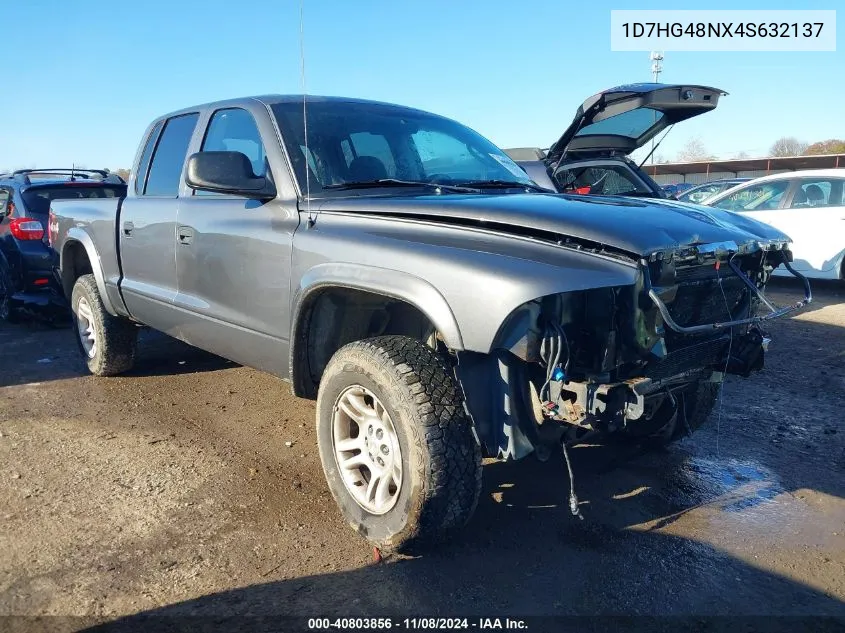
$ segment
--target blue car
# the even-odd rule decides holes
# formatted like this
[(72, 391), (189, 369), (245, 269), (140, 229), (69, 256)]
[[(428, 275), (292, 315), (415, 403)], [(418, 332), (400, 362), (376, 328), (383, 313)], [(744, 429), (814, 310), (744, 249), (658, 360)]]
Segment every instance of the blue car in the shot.
[(695, 186), (690, 183), (676, 183), (674, 184), (663, 185), (661, 188), (666, 195), (670, 198), (680, 199), (680, 196)]
[(676, 197), (679, 201), (701, 204), (705, 204), (707, 200), (739, 184), (749, 181), (751, 178), (732, 178), (716, 180), (693, 187)]
[(67, 309), (65, 299), (53, 271), (57, 266), (56, 255), (47, 242), (48, 216), (51, 202), (57, 200), (95, 198), (118, 198), (126, 194), (126, 184), (120, 177), (102, 170), (56, 169), (28, 169), (0, 175), (0, 321), (14, 322), (25, 312), (38, 312), (51, 315)]

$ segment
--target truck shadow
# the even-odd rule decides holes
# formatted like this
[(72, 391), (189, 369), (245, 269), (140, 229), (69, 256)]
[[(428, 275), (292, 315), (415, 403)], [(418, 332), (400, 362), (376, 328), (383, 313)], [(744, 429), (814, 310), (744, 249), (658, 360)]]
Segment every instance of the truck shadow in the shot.
[(134, 368), (126, 376), (161, 376), (200, 372), (216, 371), (239, 366), (238, 364), (187, 344), (162, 333), (148, 329), (143, 329), (139, 338), (139, 354)]
[[(67, 324), (59, 327), (39, 321), (28, 321), (18, 324), (0, 323), (0, 387), (76, 378), (89, 375), (77, 348), (75, 331)], [(199, 372), (216, 371), (239, 365), (181, 342), (164, 334), (144, 328), (139, 335), (138, 357), (134, 369), (125, 376), (159, 376)]]
[[(463, 536), (413, 557), (395, 558), (354, 570), (273, 581), (211, 594), (92, 626), (90, 632), (147, 630), (258, 631), (294, 630), (294, 622), (278, 619), (282, 616), (321, 617), (370, 617), (479, 616), (484, 617), (575, 616), (574, 620), (532, 620), (529, 630), (651, 631), (684, 630), (731, 631), (737, 630), (774, 631), (841, 631), (845, 623), (845, 602), (792, 579), (749, 562), (695, 538), (696, 529), (685, 526), (689, 539), (652, 529), (630, 529), (641, 520), (656, 521), (693, 502), (705, 504), (714, 492), (701, 491), (701, 483), (679, 484), (678, 475), (695, 455), (684, 448), (657, 453), (589, 448), (573, 451), (586, 520), (573, 519), (567, 507), (568, 481), (562, 464), (553, 459), (546, 463), (494, 464), (485, 468), (485, 490), (476, 514)], [(631, 494), (631, 472), (646, 482), (645, 488), (656, 492)], [(702, 497), (689, 497), (688, 485), (700, 490)], [(307, 621), (301, 621), (295, 630), (307, 630)]]
[[(561, 463), (495, 464), (486, 468), (486, 488), (477, 512), (463, 536), (412, 558), (391, 559), (355, 570), (274, 581), (207, 595), (94, 626), (87, 631), (174, 630), (293, 630), (293, 625), (277, 616), (331, 617), (391, 615), (395, 617), (450, 616), (516, 617), (523, 616), (580, 616), (576, 621), (533, 620), (529, 630), (726, 630), (744, 630), (815, 631), (840, 630), (845, 623), (845, 603), (829, 595), (732, 555), (696, 538), (685, 538), (654, 530), (629, 528), (641, 518), (659, 519), (655, 503), (643, 503), (643, 495), (629, 493), (630, 469), (643, 470), (643, 455), (616, 451), (600, 454), (584, 451), (575, 458), (576, 472), (582, 474), (585, 522), (572, 518), (567, 507), (568, 481)], [(689, 452), (672, 450), (644, 466), (671, 474), (690, 457)], [(811, 619), (807, 616), (837, 617), (836, 621)], [(733, 616), (713, 621), (701, 616)], [(593, 494), (609, 497), (595, 501)], [(669, 474), (657, 474), (665, 481)]]

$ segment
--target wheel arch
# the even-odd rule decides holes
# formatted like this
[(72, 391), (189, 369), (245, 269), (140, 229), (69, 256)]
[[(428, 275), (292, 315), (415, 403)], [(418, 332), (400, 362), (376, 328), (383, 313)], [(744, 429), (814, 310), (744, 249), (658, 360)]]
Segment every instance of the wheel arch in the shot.
[[(344, 344), (352, 341), (349, 330), (350, 320), (367, 315), (366, 309), (360, 314), (345, 310), (335, 310), (335, 315), (321, 316), (319, 308), (327, 301), (343, 298), (356, 307), (365, 304), (374, 310), (391, 308), (399, 310), (407, 322), (402, 323), (401, 328), (408, 331), (391, 332), (412, 335), (414, 330), (430, 326), (447, 348), (461, 351), (464, 347), (459, 327), (452, 311), (445, 299), (429, 282), (410, 274), (388, 269), (356, 264), (327, 263), (316, 266), (303, 275), (294, 300), (292, 319), (289, 370), (293, 393), (300, 397), (315, 398), (319, 381), (315, 376), (321, 376), (327, 362), (333, 352)], [(320, 351), (314, 359), (312, 326), (320, 328), (323, 335), (319, 340)], [(381, 333), (359, 324), (357, 328), (365, 338)], [(314, 324), (315, 314), (322, 322)]]
[(89, 273), (93, 274), (105, 308), (111, 315), (118, 315), (107, 293), (102, 264), (90, 235), (78, 227), (74, 227), (68, 231), (60, 253), (60, 260), (59, 267), (62, 286), (65, 296), (70, 299), (74, 284), (81, 275)]

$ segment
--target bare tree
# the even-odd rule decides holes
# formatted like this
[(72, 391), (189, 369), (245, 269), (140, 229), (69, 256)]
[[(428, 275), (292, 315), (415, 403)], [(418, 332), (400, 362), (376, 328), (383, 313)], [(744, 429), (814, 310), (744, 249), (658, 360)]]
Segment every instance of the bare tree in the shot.
[(770, 150), (771, 157), (780, 157), (801, 156), (807, 149), (809, 144), (794, 137), (781, 137), (773, 144)]
[(805, 149), (804, 155), (813, 155), (834, 154), (845, 153), (845, 140), (837, 139), (830, 139), (828, 140), (814, 143)]
[(734, 158), (737, 160), (745, 159), (749, 158), (749, 154), (745, 151), (741, 151), (736, 154)]
[(117, 175), (123, 179), (127, 182), (130, 174), (130, 169), (120, 168), (110, 172)]
[(687, 142), (678, 154), (677, 158), (678, 162), (694, 162), (715, 160), (715, 156), (708, 152), (702, 140), (698, 136), (688, 140)]

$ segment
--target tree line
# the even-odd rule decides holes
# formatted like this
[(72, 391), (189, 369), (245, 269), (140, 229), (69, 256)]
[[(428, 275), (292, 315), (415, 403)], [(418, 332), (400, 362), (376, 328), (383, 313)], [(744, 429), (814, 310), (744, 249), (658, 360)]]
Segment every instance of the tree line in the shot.
[[(771, 146), (768, 156), (773, 157), (789, 157), (845, 153), (845, 140), (839, 139), (830, 139), (816, 142), (811, 144), (791, 136), (778, 138)], [(676, 156), (676, 162), (697, 162), (717, 160), (717, 156), (709, 152), (701, 138), (695, 137), (688, 140)], [(733, 158), (738, 159), (749, 158), (748, 152), (740, 152)], [(656, 157), (655, 162), (666, 163), (670, 161), (662, 157)]]

